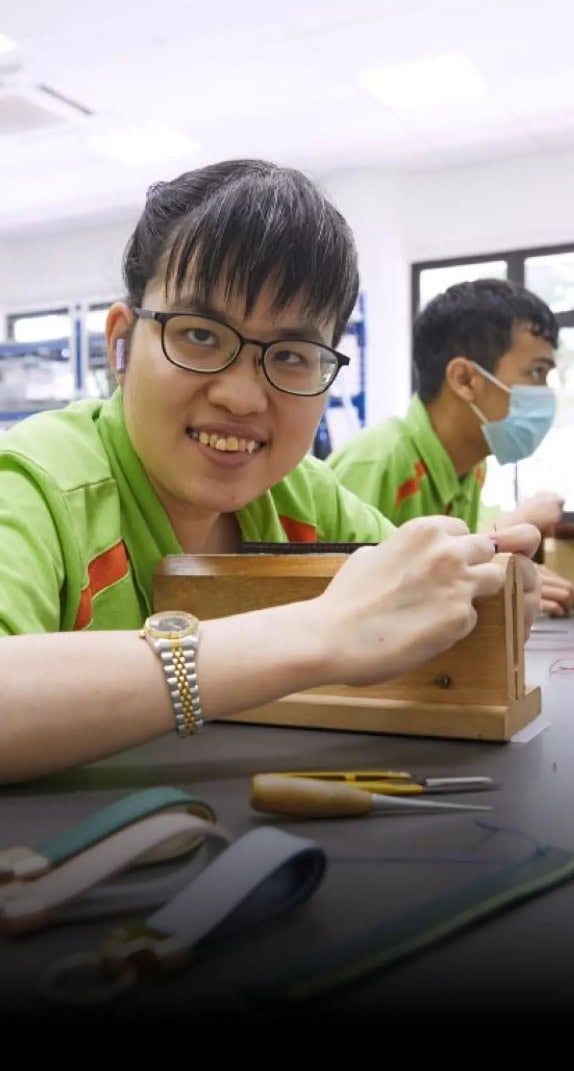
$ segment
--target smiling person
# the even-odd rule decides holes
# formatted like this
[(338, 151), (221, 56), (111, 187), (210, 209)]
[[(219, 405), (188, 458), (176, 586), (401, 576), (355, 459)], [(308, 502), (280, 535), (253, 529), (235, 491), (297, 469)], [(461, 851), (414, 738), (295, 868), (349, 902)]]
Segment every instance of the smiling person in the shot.
[[(336, 350), (359, 289), (354, 237), (340, 214), (304, 174), (255, 159), (215, 164), (153, 186), (124, 256), (125, 300), (110, 307), (105, 334), (118, 388), (109, 400), (85, 400), (23, 420), (0, 439), (0, 781), (17, 781), (96, 759), (174, 731), (185, 738), (206, 722), (321, 684), (379, 682), (404, 671), (448, 647), (472, 630), (476, 619), (475, 600), (498, 592), (504, 579), (492, 539), (449, 517), (418, 519), (397, 531), (379, 512), (341, 487), (332, 471), (309, 453), (330, 386), (347, 358)], [(352, 554), (321, 596), (301, 602), (206, 622), (178, 612), (153, 615), (153, 572), (166, 554), (236, 552), (251, 540), (373, 542)], [(525, 524), (497, 533), (499, 549), (522, 554), (527, 629), (540, 605), (537, 574), (529, 559), (540, 541), (537, 529)]]
[[(554, 351), (558, 344), (559, 325), (549, 307), (533, 293), (509, 281), (481, 279), (454, 285), (430, 301), (419, 314), (414, 325), (413, 356), (418, 389), (403, 420), (394, 418), (362, 431), (327, 459), (341, 482), (399, 526), (415, 517), (440, 513), (461, 518), (473, 532), (481, 523), (481, 495), (487, 455), (494, 455), (500, 464), (514, 463), (532, 454), (553, 424), (556, 406), (554, 391), (546, 385), (547, 375), (555, 366)], [(543, 492), (522, 502), (512, 513), (499, 514), (495, 519), (495, 528), (527, 522), (536, 526), (542, 535), (550, 534), (562, 515), (563, 499), (551, 492)], [(561, 617), (574, 608), (574, 585), (543, 566), (539, 566), (543, 611)]]

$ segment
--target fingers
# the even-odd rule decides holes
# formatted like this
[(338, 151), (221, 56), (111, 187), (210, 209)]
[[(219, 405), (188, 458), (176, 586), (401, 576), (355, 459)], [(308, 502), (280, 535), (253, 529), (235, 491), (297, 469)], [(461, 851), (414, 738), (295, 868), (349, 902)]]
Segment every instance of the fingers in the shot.
[(504, 585), (506, 577), (506, 567), (499, 563), (495, 562), (491, 562), (487, 564), (478, 564), (473, 566), (471, 577), (474, 590), (473, 598), (485, 598), (490, 597), (498, 593)]
[(525, 640), (527, 640), (532, 626), (541, 611), (540, 599), (538, 595), (528, 594), (524, 600), (524, 614)]
[(538, 549), (541, 539), (540, 531), (534, 526), (530, 524), (519, 524), (510, 527), (497, 530), (492, 535), (496, 540), (499, 551), (512, 553), (523, 554), (530, 558)]
[(567, 578), (559, 576), (543, 565), (538, 565), (538, 574), (541, 585), (542, 611), (553, 616), (564, 616), (574, 610), (574, 587)]
[(542, 612), (552, 617), (565, 617), (568, 611), (560, 604), (551, 600), (547, 599), (542, 596), (541, 607)]
[(536, 564), (532, 562), (529, 558), (518, 556), (516, 560), (521, 571), (524, 593), (536, 593), (539, 598), (541, 583), (539, 570)]
[(491, 562), (497, 550), (495, 541), (488, 535), (482, 533), (468, 536), (463, 540), (457, 541), (456, 547), (464, 556), (469, 565), (473, 565)]
[(541, 493), (540, 501), (546, 503), (557, 512), (562, 512), (565, 503), (565, 499), (563, 495), (553, 492)]
[(562, 589), (543, 583), (541, 591), (541, 596), (543, 607), (545, 603), (551, 606), (551, 609), (545, 609), (545, 612), (552, 613), (568, 613), (572, 607), (572, 600), (570, 594)]
[(457, 536), (469, 534), (469, 529), (467, 524), (463, 521), (455, 517), (439, 515), (432, 515), (413, 519), (401, 525), (399, 530), (403, 532), (413, 531), (418, 529), (438, 532), (441, 531), (447, 534)]
[(542, 578), (541, 582), (542, 598), (552, 599), (565, 605), (569, 605), (572, 600), (572, 591), (569, 585), (562, 585), (551, 580)]
[(574, 592), (574, 587), (570, 580), (554, 572), (541, 563), (538, 567), (538, 572), (540, 577), (541, 583), (546, 583), (551, 584), (571, 594)]

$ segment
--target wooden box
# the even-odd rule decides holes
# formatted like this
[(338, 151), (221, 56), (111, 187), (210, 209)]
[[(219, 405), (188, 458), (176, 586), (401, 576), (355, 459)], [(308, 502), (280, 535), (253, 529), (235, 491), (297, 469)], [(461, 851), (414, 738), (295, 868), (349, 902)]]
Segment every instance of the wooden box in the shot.
[[(525, 687), (522, 577), (513, 555), (501, 554), (497, 557), (506, 565), (506, 583), (498, 595), (477, 603), (478, 621), (473, 633), (444, 653), (403, 675), (382, 684), (363, 687), (327, 686), (292, 694), (276, 702), (232, 716), (235, 722), (438, 737), (505, 741), (537, 716), (541, 708), (541, 689)], [(320, 594), (345, 559), (345, 554), (316, 552), (301, 554), (180, 555), (165, 558), (156, 572), (154, 584), (154, 610), (187, 610), (204, 620), (310, 598)]]

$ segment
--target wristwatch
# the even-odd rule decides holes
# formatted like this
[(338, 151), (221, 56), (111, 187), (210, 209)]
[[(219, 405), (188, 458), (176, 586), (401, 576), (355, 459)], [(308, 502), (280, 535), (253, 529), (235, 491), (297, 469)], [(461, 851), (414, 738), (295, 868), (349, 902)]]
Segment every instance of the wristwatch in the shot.
[(196, 668), (196, 659), (199, 642), (199, 620), (189, 613), (177, 611), (167, 611), (153, 614), (147, 618), (140, 632), (140, 637), (147, 640), (160, 659), (162, 664), (173, 707), (177, 734), (183, 737), (193, 734), (203, 727), (203, 722)]

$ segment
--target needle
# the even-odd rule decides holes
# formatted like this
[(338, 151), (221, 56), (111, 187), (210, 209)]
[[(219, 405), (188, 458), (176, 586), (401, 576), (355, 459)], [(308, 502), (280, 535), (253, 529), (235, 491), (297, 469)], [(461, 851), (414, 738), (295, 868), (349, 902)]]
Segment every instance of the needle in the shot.
[(252, 777), (250, 802), (254, 810), (262, 812), (312, 818), (363, 816), (369, 814), (393, 814), (410, 813), (422, 810), (428, 813), (448, 811), (491, 811), (492, 807), (485, 805), (462, 804), (416, 799), (409, 797), (380, 795), (346, 784), (321, 781), (303, 778), (290, 778), (272, 774), (259, 774)]

